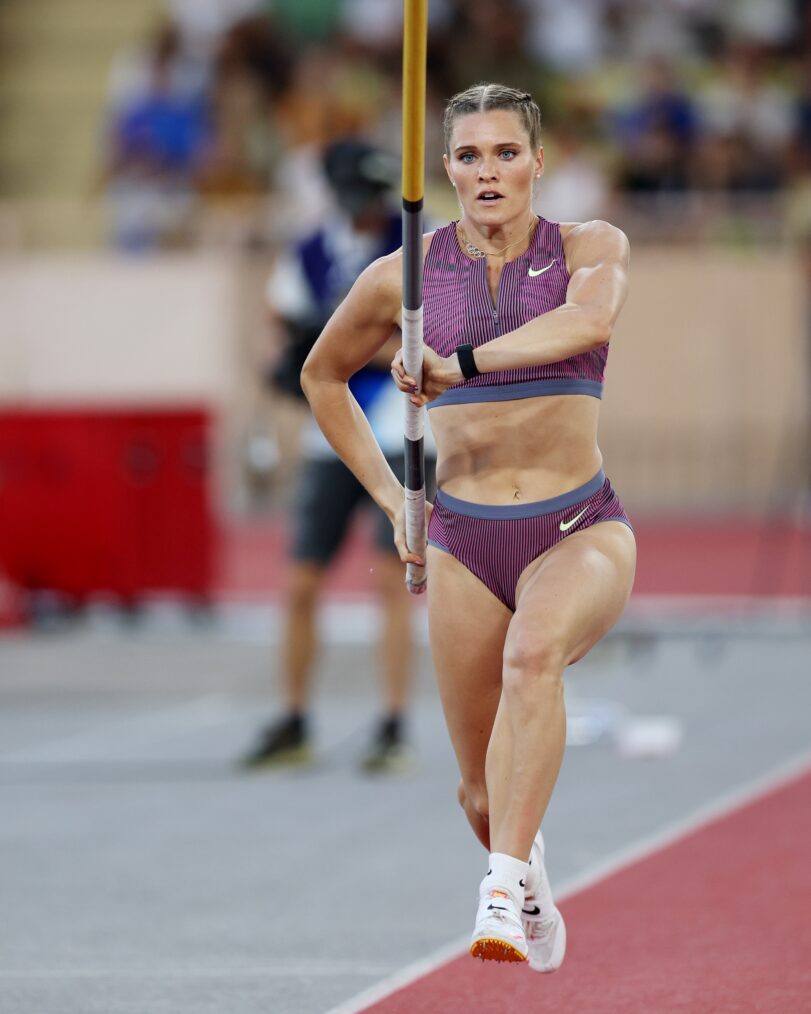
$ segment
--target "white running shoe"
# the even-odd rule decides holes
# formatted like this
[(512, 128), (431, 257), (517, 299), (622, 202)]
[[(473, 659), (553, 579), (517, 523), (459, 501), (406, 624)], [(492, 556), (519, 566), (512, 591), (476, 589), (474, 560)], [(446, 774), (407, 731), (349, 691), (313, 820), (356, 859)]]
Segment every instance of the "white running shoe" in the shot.
[(522, 913), (522, 924), (526, 935), (529, 966), (535, 971), (543, 973), (553, 972), (561, 966), (565, 955), (566, 945), (566, 926), (560, 911), (553, 906), (552, 913), (545, 918), (540, 917), (540, 908), (528, 899), (525, 903)]
[(531, 864), (539, 876), (538, 886), (534, 894), (526, 896), (521, 915), (522, 925), (527, 941), (529, 965), (534, 971), (548, 973), (557, 970), (563, 962), (566, 949), (566, 927), (562, 916), (554, 903), (544, 863), (544, 843), (540, 830), (532, 845)]
[(528, 948), (519, 907), (507, 892), (496, 888), (484, 892), (481, 896), (469, 952), (473, 957), (501, 962), (522, 962), (527, 960)]

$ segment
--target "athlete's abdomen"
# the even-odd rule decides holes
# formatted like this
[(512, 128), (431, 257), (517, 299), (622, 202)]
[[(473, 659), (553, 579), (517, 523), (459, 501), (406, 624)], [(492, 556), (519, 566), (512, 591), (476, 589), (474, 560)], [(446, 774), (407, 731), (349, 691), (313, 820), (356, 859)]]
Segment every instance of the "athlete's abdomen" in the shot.
[(475, 502), (497, 504), (535, 501), (548, 498), (588, 480), (601, 466), (602, 460), (596, 440), (600, 402), (592, 397), (568, 395), (503, 402), (480, 403), (439, 407), (431, 413), (432, 427), (437, 446), (437, 484), (452, 495)]

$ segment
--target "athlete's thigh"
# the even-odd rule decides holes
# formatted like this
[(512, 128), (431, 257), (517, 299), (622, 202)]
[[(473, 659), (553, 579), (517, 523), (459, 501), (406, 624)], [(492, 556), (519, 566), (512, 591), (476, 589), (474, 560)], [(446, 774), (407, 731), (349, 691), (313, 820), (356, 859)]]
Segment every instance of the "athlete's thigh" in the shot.
[(481, 581), (453, 556), (433, 546), (428, 546), (428, 597), (430, 644), (441, 699), (451, 740), (457, 757), (463, 779), (468, 787), (483, 785), (486, 752), (501, 692), (503, 646), (512, 613), (486, 587)]
[(623, 523), (610, 521), (601, 523), (569, 536), (527, 567), (519, 579), (516, 600), (516, 611), (508, 632), (507, 650), (516, 647), (519, 641), (522, 652), (558, 654), (564, 667), (583, 657), (611, 628), (620, 617), (632, 589), (636, 559), (634, 533)]

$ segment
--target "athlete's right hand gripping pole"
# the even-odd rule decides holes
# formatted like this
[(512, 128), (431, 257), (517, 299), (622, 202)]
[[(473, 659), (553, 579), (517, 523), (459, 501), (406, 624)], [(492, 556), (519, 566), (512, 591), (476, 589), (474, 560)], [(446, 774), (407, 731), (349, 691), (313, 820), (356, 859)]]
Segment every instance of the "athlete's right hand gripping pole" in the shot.
[[(403, 362), (406, 373), (415, 379), (419, 390), (422, 382), (423, 313), (422, 309), (424, 152), (425, 108), (427, 46), (427, 0), (404, 0), (403, 89), (403, 295), (402, 321)], [(426, 546), (424, 453), (423, 449), (424, 409), (413, 405), (406, 396), (405, 431), (405, 503), (406, 541), (410, 550), (425, 558)], [(419, 594), (425, 590), (427, 575), (424, 567), (407, 564), (406, 585), (412, 593)]]

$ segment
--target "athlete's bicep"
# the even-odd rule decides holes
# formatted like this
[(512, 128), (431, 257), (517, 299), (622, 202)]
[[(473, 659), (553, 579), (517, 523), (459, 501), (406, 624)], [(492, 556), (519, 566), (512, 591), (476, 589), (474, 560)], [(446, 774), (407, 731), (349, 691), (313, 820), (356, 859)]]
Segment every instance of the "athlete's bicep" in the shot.
[(598, 314), (608, 326), (612, 327), (626, 299), (628, 290), (629, 247), (627, 237), (618, 229), (603, 222), (595, 222), (578, 228), (570, 239), (568, 254), (570, 277), (567, 293), (567, 304)]
[(304, 365), (304, 372), (310, 376), (324, 379), (345, 381), (372, 359), (392, 336), (400, 308), (400, 293), (396, 281), (398, 277), (388, 258), (374, 263), (361, 274), (346, 297), (333, 314), (312, 349)]

